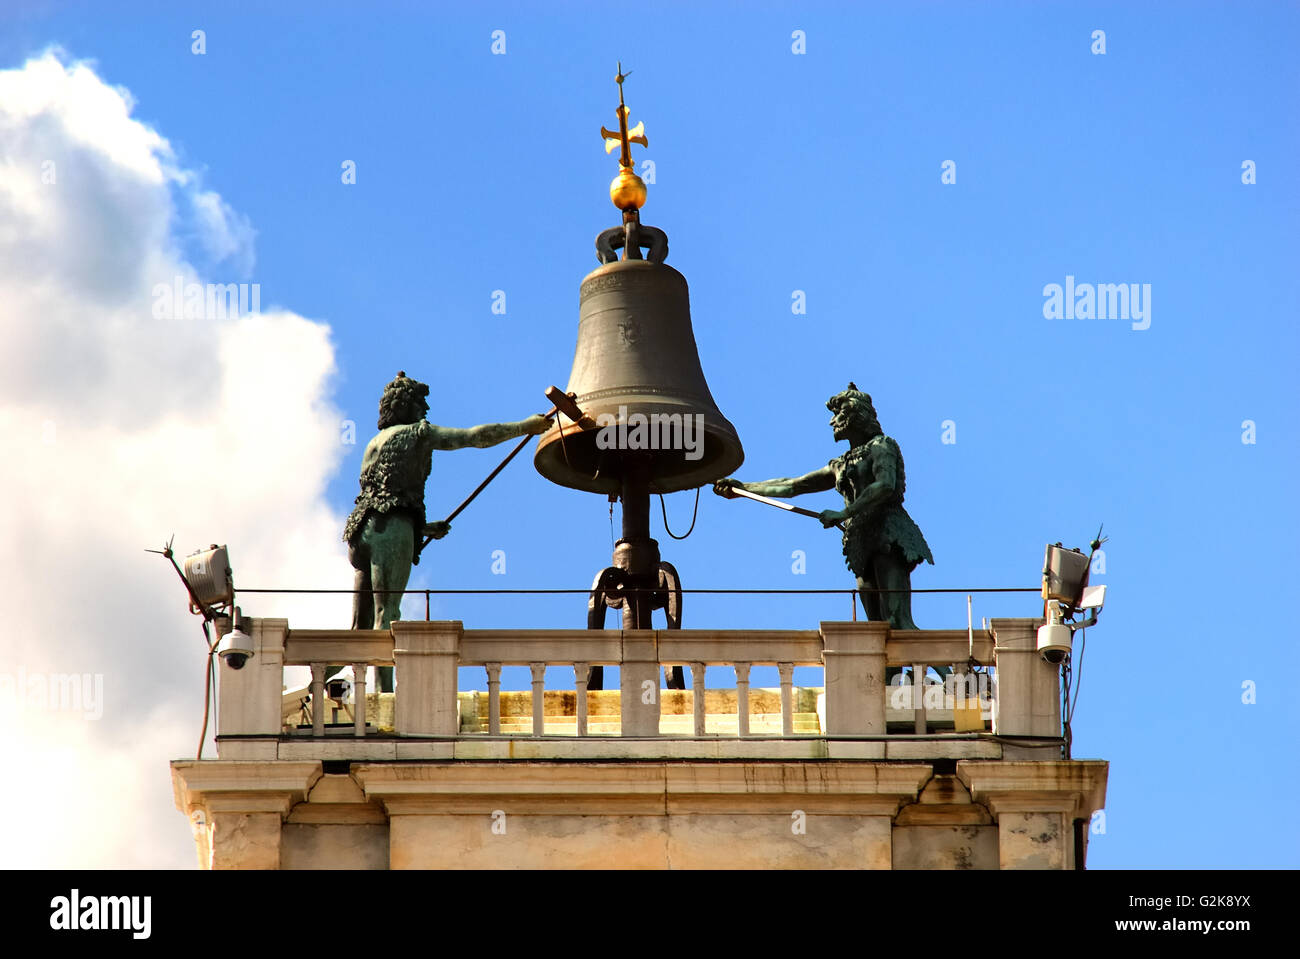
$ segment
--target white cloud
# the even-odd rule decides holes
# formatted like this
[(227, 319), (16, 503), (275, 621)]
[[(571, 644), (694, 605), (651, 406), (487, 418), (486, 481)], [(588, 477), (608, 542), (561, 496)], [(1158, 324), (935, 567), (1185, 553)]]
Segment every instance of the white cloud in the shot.
[(191, 198), (202, 244), (214, 263), (229, 261), (242, 277), (251, 273), (254, 257), (254, 243), (256, 233), (247, 217), (234, 210), (214, 191), (192, 192)]
[[(237, 586), (351, 585), (338, 515), (324, 501), (325, 483), (342, 458), (338, 413), (329, 402), (335, 354), (328, 326), (282, 311), (218, 320), (158, 320), (151, 311), (154, 284), (206, 280), (178, 254), (176, 204), (191, 203), (206, 251), (219, 258), (252, 257), (252, 225), (214, 193), (201, 191), (194, 171), (178, 169), (166, 138), (131, 117), (131, 96), (99, 79), (91, 66), (48, 53), (0, 74), (0, 343), (0, 436), (6, 461), (0, 469), (0, 582), (5, 583), (0, 618), (0, 677), (39, 673), (103, 673), (104, 709), (99, 721), (0, 702), (0, 750), (10, 774), (0, 813), (10, 832), (0, 847), (0, 867), (194, 866), (189, 824), (173, 807), (168, 760), (194, 756), (202, 710), (204, 652), (197, 618), (187, 614), (182, 588), (166, 562), (143, 551), (174, 533), (180, 554), (214, 541), (229, 543)], [(348, 598), (300, 600), (247, 596), (242, 604), (251, 615), (288, 615), (299, 625), (346, 625)]]

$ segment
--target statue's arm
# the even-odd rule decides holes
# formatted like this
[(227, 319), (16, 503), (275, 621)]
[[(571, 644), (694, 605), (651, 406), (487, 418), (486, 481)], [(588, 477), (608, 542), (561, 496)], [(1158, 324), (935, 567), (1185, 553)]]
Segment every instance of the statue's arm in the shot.
[(447, 450), (471, 447), (482, 448), (490, 447), (519, 436), (541, 434), (551, 427), (551, 421), (544, 416), (536, 415), (522, 421), (488, 424), (462, 429), (431, 425), (432, 449)]
[(823, 491), (833, 488), (835, 484), (834, 472), (829, 465), (799, 477), (770, 479), (765, 481), (745, 483), (731, 478), (720, 480), (715, 484), (715, 490), (724, 496), (727, 488), (740, 488), (756, 494), (780, 498), (788, 498), (813, 492)]

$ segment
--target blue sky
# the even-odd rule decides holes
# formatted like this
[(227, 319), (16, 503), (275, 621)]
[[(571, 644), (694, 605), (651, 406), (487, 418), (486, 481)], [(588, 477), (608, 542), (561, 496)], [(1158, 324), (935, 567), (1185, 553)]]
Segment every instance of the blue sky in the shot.
[[(644, 121), (655, 172), (642, 220), (668, 231), (671, 263), (690, 281), (695, 339), (713, 395), (746, 446), (742, 480), (805, 473), (839, 454), (823, 403), (851, 379), (868, 392), (907, 460), (908, 506), (937, 560), (913, 574), (914, 587), (1035, 586), (1045, 541), (1083, 546), (1105, 522), (1107, 609), (1088, 641), (1073, 755), (1111, 761), (1105, 834), (1092, 837), (1090, 867), (1300, 865), (1294, 817), (1296, 702), (1288, 673), (1294, 642), (1284, 626), (1296, 600), (1296, 331), (1298, 31), (1296, 4), (684, 4), (483, 4), (17, 3), (0, 15), (0, 68), (15, 68), (53, 43), (132, 95), (135, 112), (256, 234), (238, 256), (220, 256), (178, 217), (171, 232), (186, 261), (211, 282), (259, 282), (262, 302), (328, 325), (336, 366), (323, 395), (358, 431), (325, 476), (321, 495), (340, 520), (350, 508), (381, 388), (399, 368), (432, 385), (430, 420), (458, 427), (543, 411), (542, 389), (567, 382), (575, 342), (579, 281), (594, 267), (593, 236), (619, 221), (606, 189), (617, 168), (596, 131), (616, 122), (615, 60), (624, 62), (631, 122)], [(531, 451), (512, 465), (415, 569), (412, 587), (585, 587), (610, 558), (610, 518), (604, 499), (550, 485), (531, 466)], [(747, 502), (725, 502), (704, 491), (694, 535), (680, 543), (655, 533), (688, 587), (849, 588), (835, 531)], [(686, 626), (801, 627), (848, 616), (847, 598), (687, 598)], [(1074, 282), (1150, 284), (1150, 328), (1115, 319), (1045, 319), (1043, 288)], [(476, 626), (581, 626), (583, 598), (451, 598), (435, 601), (434, 614)], [(445, 515), (502, 457), (504, 449), (437, 454), (426, 496), (430, 517)], [(965, 596), (916, 598), (914, 616), (923, 629), (965, 626)], [(1034, 596), (976, 596), (975, 618), (1036, 615)], [(330, 582), (265, 582), (271, 567), (242, 567), (230, 542), (242, 586), (349, 587), (345, 562)], [(675, 532), (689, 525), (693, 494), (675, 493), (666, 504)], [(491, 573), (493, 550), (505, 550), (506, 575)], [(493, 290), (506, 291), (506, 314), (491, 312)], [(805, 291), (807, 314), (791, 313), (794, 290)], [(194, 29), (205, 30), (206, 53), (191, 53)], [(505, 55), (492, 54), (492, 31), (505, 31)], [(806, 552), (807, 573), (792, 572), (792, 551)], [(1257, 183), (1242, 184), (1242, 162), (1254, 161)], [(356, 184), (340, 183), (346, 160), (356, 162)], [(1105, 30), (1105, 55), (1093, 54), (1093, 30)], [(940, 182), (944, 161), (955, 163), (956, 183)], [(802, 504), (837, 508), (833, 493)]]

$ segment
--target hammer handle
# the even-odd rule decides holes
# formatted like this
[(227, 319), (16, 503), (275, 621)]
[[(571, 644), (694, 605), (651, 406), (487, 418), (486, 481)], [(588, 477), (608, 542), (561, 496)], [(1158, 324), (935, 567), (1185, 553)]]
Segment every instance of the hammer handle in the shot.
[[(552, 386), (545, 391), (545, 395), (554, 405), (544, 416), (549, 419), (562, 412), (571, 419), (581, 424), (585, 430), (596, 425), (581, 411), (573, 397), (563, 392), (558, 387)], [(458, 507), (447, 516), (444, 522), (448, 524), (462, 512), (533, 438), (532, 433), (524, 436), (516, 446), (488, 476), (480, 483)], [(421, 550), (429, 544), (434, 537), (427, 534), (422, 541)]]
[[(744, 489), (732, 487), (722, 494), (726, 498), (743, 497), (790, 512), (814, 518), (820, 519), (820, 514), (814, 511), (777, 500), (769, 497), (756, 494)], [(843, 531), (844, 527), (842, 523), (836, 522), (835, 526)]]
[[(533, 437), (532, 433), (522, 438), (516, 446), (503, 460), (469, 495), (453, 512), (448, 515), (444, 522), (449, 523), (459, 515), (529, 442)], [(552, 409), (551, 413), (545, 414), (548, 418), (555, 414), (556, 410)], [(425, 541), (425, 546), (433, 539), (430, 535)]]

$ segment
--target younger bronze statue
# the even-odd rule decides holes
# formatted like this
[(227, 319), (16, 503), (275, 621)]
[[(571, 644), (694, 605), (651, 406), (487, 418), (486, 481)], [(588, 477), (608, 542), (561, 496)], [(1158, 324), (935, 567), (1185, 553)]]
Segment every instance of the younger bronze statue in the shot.
[(800, 477), (745, 483), (729, 478), (719, 480), (713, 488), (720, 496), (735, 488), (770, 497), (786, 498), (833, 488), (845, 498), (843, 511), (825, 510), (818, 515), (824, 527), (843, 523), (843, 550), (847, 566), (855, 575), (868, 620), (886, 621), (896, 629), (916, 629), (910, 610), (910, 573), (922, 560), (933, 564), (932, 554), (921, 532), (903, 507), (905, 480), (903, 459), (897, 441), (883, 434), (870, 398), (851, 383), (827, 402), (835, 441), (848, 440), (851, 449), (821, 468)]
[[(481, 425), (466, 429), (436, 426), (425, 420), (429, 387), (400, 373), (385, 389), (379, 405), (378, 433), (364, 450), (360, 480), (361, 490), (342, 534), (349, 547), (349, 560), (356, 571), (352, 629), (388, 629), (400, 615), (401, 599), (413, 564), (417, 564), (425, 535), (441, 539), (451, 530), (447, 522), (426, 523), (423, 489), (432, 469), (431, 451), (493, 446), (515, 437), (541, 434), (551, 426), (550, 420), (538, 414), (520, 422)], [(392, 667), (377, 669), (380, 691), (393, 691)]]

